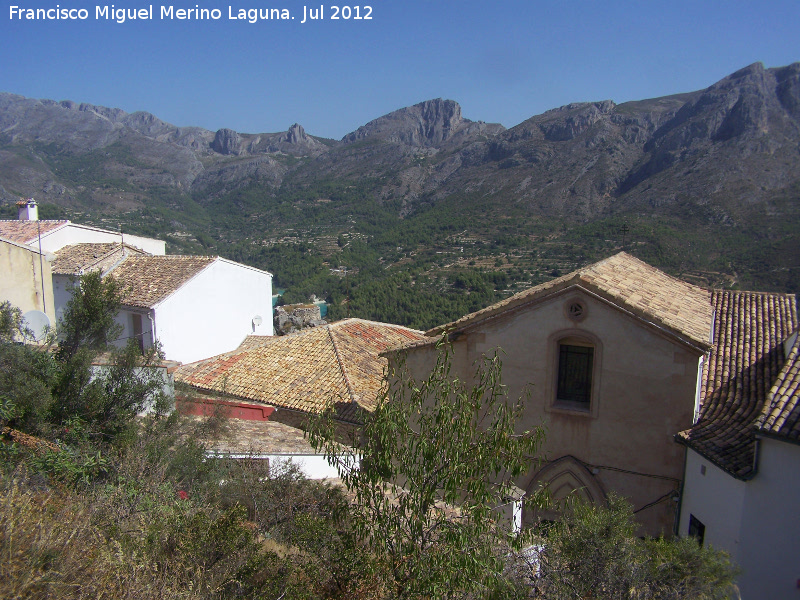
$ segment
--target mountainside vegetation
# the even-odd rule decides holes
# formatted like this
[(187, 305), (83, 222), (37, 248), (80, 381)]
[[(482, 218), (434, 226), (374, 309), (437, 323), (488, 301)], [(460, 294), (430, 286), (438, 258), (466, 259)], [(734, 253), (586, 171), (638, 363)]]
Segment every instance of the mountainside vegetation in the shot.
[(338, 141), (313, 137), (296, 124), (283, 133), (253, 134), (174, 127), (151, 115), (70, 102), (39, 101), (0, 93), (0, 216), (15, 218), (13, 203), (20, 196), (37, 198), (44, 214), (167, 239), (169, 252), (220, 254), (273, 272), (277, 288), (287, 288), (286, 301), (306, 301), (312, 293), (332, 302), (330, 317), (359, 316), (425, 329), (446, 322), (524, 288), (623, 249), (664, 270), (698, 285), (789, 292), (800, 291), (800, 208), (800, 62), (779, 69), (753, 64), (700, 91), (621, 104), (609, 100), (572, 104), (537, 115), (509, 129), (463, 118), (458, 103), (436, 99), (384, 115)]

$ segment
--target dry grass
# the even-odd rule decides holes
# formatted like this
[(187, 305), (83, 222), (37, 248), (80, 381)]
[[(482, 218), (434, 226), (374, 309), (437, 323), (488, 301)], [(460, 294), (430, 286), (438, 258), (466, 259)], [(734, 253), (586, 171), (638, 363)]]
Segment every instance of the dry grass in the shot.
[(100, 531), (90, 523), (89, 509), (67, 492), (41, 491), (31, 488), (21, 477), (2, 481), (0, 492), (0, 598), (125, 598), (124, 583), (117, 574), (117, 558)]
[(239, 598), (283, 598), (289, 600), (316, 598), (372, 599), (382, 596), (383, 578), (375, 575), (373, 562), (345, 527), (341, 530), (332, 517), (345, 507), (341, 492), (300, 478), (292, 464), (266, 466), (265, 461), (205, 460), (203, 448), (192, 441), (193, 422), (163, 423), (143, 427), (119, 454), (110, 454), (111, 473), (102, 478), (70, 487), (56, 484), (21, 452), (0, 456), (0, 597), (4, 599), (27, 599), (216, 600)]
[[(252, 555), (252, 547), (242, 541), (249, 539), (243, 522), (235, 516), (209, 514), (189, 507), (181, 515), (165, 514), (163, 505), (156, 515), (143, 509), (139, 520), (128, 514), (126, 522), (134, 528), (110, 539), (95, 521), (103, 521), (111, 507), (92, 505), (85, 497), (63, 490), (37, 490), (23, 476), (0, 482), (0, 599), (26, 599), (53, 598), (75, 600), (91, 599), (144, 600), (167, 598), (194, 599), (225, 597), (237, 573)], [(167, 521), (182, 522), (196, 533), (181, 537)], [(196, 535), (198, 531), (219, 534), (225, 541), (215, 553), (215, 541)], [(147, 539), (155, 531), (155, 539)]]

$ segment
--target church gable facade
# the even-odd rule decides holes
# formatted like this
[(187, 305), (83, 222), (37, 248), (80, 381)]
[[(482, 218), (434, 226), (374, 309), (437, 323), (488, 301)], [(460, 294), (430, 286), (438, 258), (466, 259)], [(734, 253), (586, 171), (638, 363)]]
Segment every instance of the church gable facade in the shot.
[[(634, 506), (643, 534), (654, 535), (673, 532), (684, 461), (683, 449), (673, 441), (675, 433), (691, 426), (696, 408), (699, 371), (710, 343), (712, 312), (707, 292), (674, 279), (624, 253), (528, 291), (425, 334), (435, 341), (445, 330), (454, 344), (454, 368), (461, 377), (469, 378), (476, 360), (498, 348), (502, 354), (504, 382), (512, 399), (529, 392), (519, 430), (545, 425), (546, 435), (543, 453), (547, 461), (517, 481), (517, 485), (530, 494), (543, 484), (562, 496), (577, 495), (593, 503), (602, 503), (610, 492), (626, 497)], [(436, 350), (431, 343), (406, 348), (406, 361), (415, 377), (424, 377)], [(550, 515), (527, 513), (523, 517), (528, 524)]]

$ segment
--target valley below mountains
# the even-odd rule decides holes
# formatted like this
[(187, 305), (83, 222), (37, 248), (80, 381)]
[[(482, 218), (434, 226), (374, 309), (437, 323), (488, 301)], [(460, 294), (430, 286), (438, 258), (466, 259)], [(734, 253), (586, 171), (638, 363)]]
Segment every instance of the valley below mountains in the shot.
[(34, 99), (0, 93), (0, 208), (5, 218), (15, 218), (15, 201), (32, 196), (40, 203), (42, 218), (62, 217), (167, 239), (169, 252), (220, 254), (274, 272), (277, 286), (287, 288), (286, 300), (306, 301), (311, 293), (331, 301), (332, 316), (360, 316), (427, 329), (512, 293), (623, 249), (667, 271), (700, 285), (795, 292), (800, 290), (800, 63), (769, 69), (757, 62), (699, 91), (620, 104), (607, 100), (569, 104), (510, 127), (466, 119), (455, 100), (429, 100), (374, 119), (338, 140), (315, 137), (297, 123), (284, 132), (256, 134), (170, 125), (153, 115), (72, 102)]

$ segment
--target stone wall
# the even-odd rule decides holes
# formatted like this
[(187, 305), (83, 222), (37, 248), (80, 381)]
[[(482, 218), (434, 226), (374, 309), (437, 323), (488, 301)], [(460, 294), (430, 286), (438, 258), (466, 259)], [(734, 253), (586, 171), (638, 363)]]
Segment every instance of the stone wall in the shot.
[(321, 318), (320, 306), (312, 304), (300, 304), (296, 305), (277, 306), (274, 311), (274, 329), (275, 335), (285, 335), (296, 332), (307, 327), (315, 327), (327, 324), (327, 322)]

